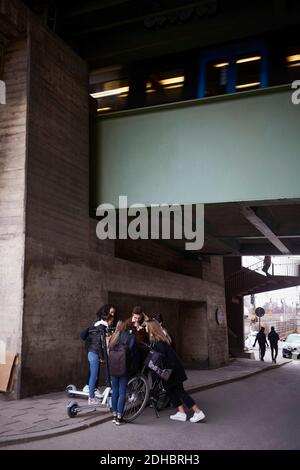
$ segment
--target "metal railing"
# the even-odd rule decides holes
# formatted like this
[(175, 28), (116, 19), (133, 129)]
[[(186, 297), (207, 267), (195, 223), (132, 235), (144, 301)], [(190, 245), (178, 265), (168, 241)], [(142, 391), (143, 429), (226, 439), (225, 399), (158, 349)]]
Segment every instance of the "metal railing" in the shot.
[(277, 276), (290, 277), (300, 277), (300, 264), (295, 262), (283, 263), (272, 263), (267, 274), (261, 269), (264, 267), (264, 261), (262, 260), (247, 267), (243, 267), (241, 270), (231, 274), (226, 280), (226, 289), (232, 293), (242, 293), (249, 289), (259, 286), (260, 283), (269, 278), (273, 277), (276, 279)]
[[(279, 263), (271, 263), (271, 265), (268, 271), (268, 273), (274, 276), (278, 275), (279, 276), (296, 276), (298, 277), (300, 273), (299, 270), (300, 266), (300, 262), (298, 263), (294, 261), (289, 261), (291, 262)], [(261, 274), (265, 272), (261, 269), (264, 267), (264, 262), (265, 261), (261, 260), (247, 267), (248, 270), (255, 271)]]

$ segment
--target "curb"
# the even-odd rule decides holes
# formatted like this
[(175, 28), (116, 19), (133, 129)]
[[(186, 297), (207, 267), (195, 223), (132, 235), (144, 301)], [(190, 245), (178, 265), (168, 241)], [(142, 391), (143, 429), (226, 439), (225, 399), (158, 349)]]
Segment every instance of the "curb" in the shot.
[[(55, 428), (48, 431), (48, 430), (37, 433), (29, 433), (19, 437), (6, 437), (0, 438), (0, 447), (30, 442), (68, 434), (86, 429), (111, 420), (111, 415), (109, 412), (105, 412), (103, 416), (92, 419), (85, 423), (81, 423), (77, 425), (71, 425), (64, 429), (60, 429)], [(212, 388), (242, 380), (258, 374), (272, 370), (283, 366), (291, 362), (291, 360), (281, 364), (271, 365), (262, 369), (251, 372), (242, 376), (224, 380), (222, 380), (209, 384), (196, 386), (192, 386), (186, 389), (188, 393), (192, 394)]]

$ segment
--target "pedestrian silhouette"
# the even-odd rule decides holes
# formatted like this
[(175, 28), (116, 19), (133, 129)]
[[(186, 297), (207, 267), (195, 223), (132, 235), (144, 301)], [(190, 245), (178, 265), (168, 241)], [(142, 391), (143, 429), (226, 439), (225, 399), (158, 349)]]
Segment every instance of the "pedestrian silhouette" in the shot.
[(271, 329), (270, 334), (269, 332), (268, 339), (270, 344), (272, 360), (273, 363), (276, 363), (276, 361), (278, 353), (278, 346), (279, 336), (274, 327), (272, 325)]
[(267, 347), (269, 346), (267, 342), (265, 332), (264, 334), (265, 329), (266, 328), (262, 327), (261, 328), (257, 335), (256, 336), (255, 343), (254, 341), (253, 347), (255, 347), (257, 341), (258, 341), (260, 352), (260, 360), (263, 361), (264, 361), (264, 357), (266, 350), (266, 345)]
[(265, 256), (264, 258), (262, 270), (267, 276), (271, 275), (268, 273), (268, 271), (270, 268), (272, 263), (271, 256)]

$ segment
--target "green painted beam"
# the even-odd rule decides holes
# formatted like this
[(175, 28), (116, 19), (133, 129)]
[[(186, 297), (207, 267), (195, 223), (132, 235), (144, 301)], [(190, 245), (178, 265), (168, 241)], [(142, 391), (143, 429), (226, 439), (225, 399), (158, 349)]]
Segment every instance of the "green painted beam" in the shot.
[(263, 200), (300, 197), (300, 105), (292, 104), (291, 98), (292, 90), (286, 87), (237, 94), (220, 98), (197, 100), (191, 103), (147, 109), (116, 114), (97, 119), (96, 140), (96, 201), (118, 205), (118, 195), (127, 195), (129, 203), (143, 203), (147, 205), (154, 203), (208, 203)]

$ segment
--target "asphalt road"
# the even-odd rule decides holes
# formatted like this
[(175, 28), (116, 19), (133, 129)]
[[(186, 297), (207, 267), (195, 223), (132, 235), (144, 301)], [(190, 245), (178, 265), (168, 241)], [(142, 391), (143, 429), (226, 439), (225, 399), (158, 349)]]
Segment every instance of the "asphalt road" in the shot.
[(193, 395), (208, 417), (205, 422), (195, 424), (188, 422), (174, 422), (169, 419), (171, 410), (164, 410), (158, 420), (152, 409), (147, 408), (142, 415), (133, 423), (118, 427), (110, 422), (102, 424), (87, 430), (45, 440), (7, 447), (11, 449), (59, 449), (130, 450), (134, 449), (149, 450), (196, 450), (237, 449), (241, 450), (252, 449), (275, 449), (279, 450), (290, 449), (300, 449), (300, 408), (299, 404), (300, 396), (300, 361), (295, 361), (277, 369), (262, 373), (250, 378), (204, 391)]

